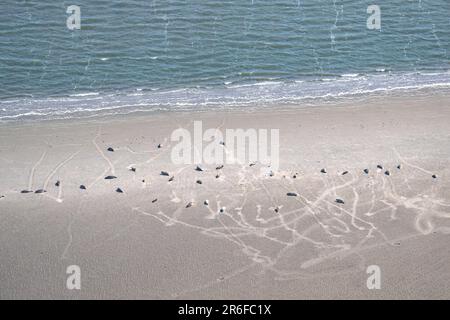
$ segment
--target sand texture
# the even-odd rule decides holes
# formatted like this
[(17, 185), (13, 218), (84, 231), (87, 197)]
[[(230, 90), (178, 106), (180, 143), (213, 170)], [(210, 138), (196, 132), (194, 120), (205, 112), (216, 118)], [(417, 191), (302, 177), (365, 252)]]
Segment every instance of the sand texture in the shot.
[[(450, 299), (450, 95), (435, 96), (381, 98), (320, 107), (240, 112), (167, 113), (78, 121), (51, 121), (35, 123), (9, 123), (0, 125), (0, 238), (0, 299), (103, 299), (107, 298), (182, 299), (359, 299)], [(260, 128), (280, 130), (280, 167), (271, 177), (260, 163), (227, 165), (218, 171), (215, 165), (205, 165), (197, 172), (195, 164), (177, 165), (171, 161), (171, 133), (178, 128), (192, 129), (193, 121), (202, 121), (204, 128)], [(75, 264), (81, 268), (81, 290), (68, 290), (66, 268)], [(369, 265), (378, 265), (381, 271), (381, 290), (369, 290), (366, 285)]]

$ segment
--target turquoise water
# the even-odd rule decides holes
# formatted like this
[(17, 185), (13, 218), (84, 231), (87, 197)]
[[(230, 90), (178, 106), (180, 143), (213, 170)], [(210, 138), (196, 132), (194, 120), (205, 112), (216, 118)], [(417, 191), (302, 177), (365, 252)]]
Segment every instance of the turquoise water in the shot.
[[(108, 113), (128, 113), (134, 111), (239, 107), (301, 102), (307, 99), (353, 95), (390, 90), (410, 90), (425, 87), (450, 87), (450, 2), (446, 0), (381, 0), (359, 1), (340, 0), (212, 1), (205, 0), (143, 1), (86, 0), (53, 2), (2, 0), (0, 4), (0, 120), (83, 117)], [(367, 6), (377, 3), (381, 9), (381, 30), (367, 30)], [(81, 7), (81, 30), (68, 30), (66, 8), (74, 3)]]

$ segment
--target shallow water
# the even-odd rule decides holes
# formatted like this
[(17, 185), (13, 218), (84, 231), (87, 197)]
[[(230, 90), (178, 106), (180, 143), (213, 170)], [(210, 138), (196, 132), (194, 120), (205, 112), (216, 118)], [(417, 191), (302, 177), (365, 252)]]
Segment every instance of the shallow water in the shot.
[(68, 3), (47, 3), (37, 0), (16, 2), (8, 0), (0, 2), (0, 120), (84, 117), (108, 113), (128, 113), (133, 111), (241, 107), (297, 102), (309, 99), (371, 93), (381, 91), (450, 87), (449, 59), (450, 39), (450, 5), (447, 0), (379, 1), (381, 12), (381, 30), (369, 30), (366, 25), (369, 15), (366, 11), (373, 1), (312, 0), (242, 1), (126, 1), (82, 0), (77, 2), (81, 9), (81, 30), (69, 30), (66, 25)]

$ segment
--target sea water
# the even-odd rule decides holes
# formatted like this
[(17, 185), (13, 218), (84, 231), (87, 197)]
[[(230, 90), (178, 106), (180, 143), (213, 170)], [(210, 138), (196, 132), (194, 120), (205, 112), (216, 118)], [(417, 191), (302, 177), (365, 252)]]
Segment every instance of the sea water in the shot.
[[(190, 0), (148, 1), (126, 0), (29, 1), (1, 0), (0, 8), (0, 121), (83, 117), (138, 112), (269, 107), (279, 105), (313, 105), (315, 101), (367, 95), (380, 92), (412, 91), (423, 88), (445, 90), (450, 87), (450, 2), (446, 0), (372, 0), (368, 1), (330, 0)], [(80, 29), (67, 28), (67, 20), (71, 14), (66, 10), (72, 4), (80, 7)], [(371, 5), (378, 5), (380, 12), (380, 29), (367, 28)]]

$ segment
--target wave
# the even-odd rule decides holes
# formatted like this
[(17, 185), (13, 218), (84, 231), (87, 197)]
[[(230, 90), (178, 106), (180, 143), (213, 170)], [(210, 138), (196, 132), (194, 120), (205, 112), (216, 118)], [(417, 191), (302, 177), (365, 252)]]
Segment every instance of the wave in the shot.
[(385, 70), (371, 74), (345, 74), (338, 76), (313, 79), (299, 79), (279, 81), (270, 78), (256, 83), (238, 83), (228, 82), (219, 86), (204, 88), (175, 88), (168, 90), (145, 88), (139, 88), (132, 90), (105, 93), (93, 92), (72, 93), (66, 96), (43, 98), (29, 98), (4, 100), (0, 101), (0, 121), (37, 120), (87, 118), (109, 115), (128, 114), (138, 112), (182, 111), (201, 111), (217, 109), (236, 109), (248, 107), (256, 108), (277, 105), (311, 105), (331, 101), (345, 97), (362, 97), (373, 94), (431, 89), (435, 90), (450, 88), (450, 72), (418, 72), (394, 74)]
[(71, 94), (68, 96), (73, 97), (77, 97), (92, 96), (96, 96), (100, 94), (97, 92), (85, 92), (87, 93), (83, 93)]

